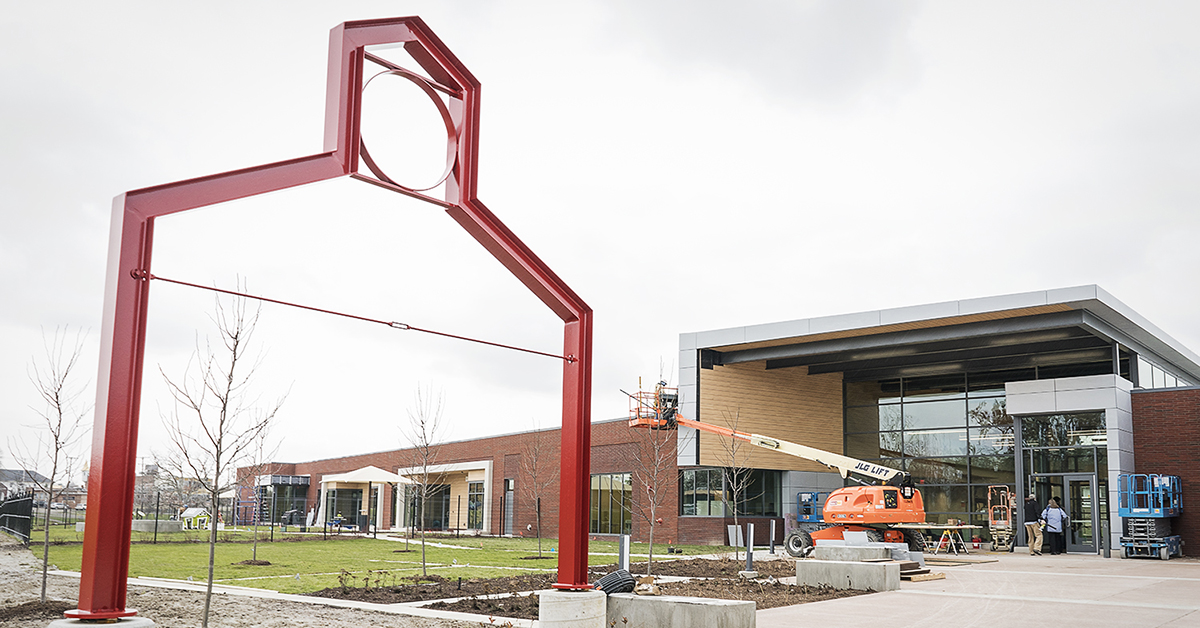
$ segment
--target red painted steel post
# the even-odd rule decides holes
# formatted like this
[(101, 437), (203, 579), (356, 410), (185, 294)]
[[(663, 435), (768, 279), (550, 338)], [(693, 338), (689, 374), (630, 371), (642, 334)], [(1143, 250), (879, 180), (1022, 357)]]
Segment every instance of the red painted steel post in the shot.
[(592, 313), (587, 311), (581, 313), (579, 320), (566, 324), (564, 350), (568, 356), (573, 356), (577, 359), (564, 365), (564, 375), (560, 494), (560, 550), (557, 582), (552, 586), (562, 589), (586, 589), (588, 565), (588, 525), (590, 514), (590, 413), (592, 350)]
[(79, 609), (66, 612), (67, 617), (86, 619), (108, 619), (133, 615), (137, 612), (125, 608), (127, 574), (136, 470), (136, 445), (149, 282), (132, 275), (129, 269), (148, 268), (151, 250), (153, 221), (127, 208), (125, 194), (114, 199), (104, 306), (100, 377), (98, 381), (89, 476), (89, 506), (86, 512), (79, 601)]

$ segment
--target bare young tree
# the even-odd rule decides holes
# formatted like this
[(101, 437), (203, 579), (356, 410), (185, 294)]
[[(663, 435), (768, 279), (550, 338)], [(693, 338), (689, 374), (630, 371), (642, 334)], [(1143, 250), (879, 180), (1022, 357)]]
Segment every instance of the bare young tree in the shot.
[(555, 484), (554, 470), (551, 459), (552, 451), (545, 438), (546, 434), (538, 429), (536, 420), (534, 420), (534, 431), (530, 436), (521, 457), (520, 470), (522, 480), (520, 489), (522, 493), (534, 507), (536, 520), (536, 532), (538, 540), (538, 557), (542, 558), (541, 498), (549, 494), (551, 487)]
[(633, 512), (648, 525), (648, 557), (646, 575), (652, 574), (655, 527), (661, 523), (661, 514), (676, 500), (675, 488), (678, 480), (676, 468), (677, 446), (676, 429), (634, 429), (639, 437), (629, 454), (631, 459), (627, 461), (632, 474), (633, 484), (641, 492), (633, 498)]
[[(76, 332), (73, 344), (68, 345), (69, 329), (56, 329), (52, 340), (47, 341), (43, 331), (44, 358), (40, 361), (34, 358), (29, 368), (29, 377), (44, 405), (41, 409), (32, 408), (41, 420), (29, 427), (37, 429), (36, 445), (14, 440), (10, 444), (10, 452), (17, 465), (25, 472), (26, 478), (36, 486), (36, 491), (46, 494), (47, 514), (54, 502), (67, 490), (77, 470), (73, 466), (80, 459), (74, 454), (87, 432), (83, 419), (92, 407), (80, 401), (86, 385), (77, 383), (75, 373), (82, 351), (84, 336), (81, 332)], [(43, 540), (43, 557), (41, 603), (46, 602), (50, 521), (48, 513)], [(49, 476), (42, 476), (36, 471), (49, 468)]]
[[(720, 458), (726, 490), (722, 492), (722, 502), (727, 517), (732, 513), (735, 528), (739, 527), (738, 514), (738, 506), (747, 499), (747, 492), (751, 484), (751, 468), (749, 464), (750, 454), (753, 446), (744, 441), (730, 437), (721, 437), (718, 441), (721, 446)], [(736, 431), (740, 420), (740, 410), (722, 412), (726, 427)], [(738, 555), (739, 549), (735, 537), (729, 541), (735, 546), (735, 559)]]
[(441, 438), (443, 403), (441, 394), (435, 394), (431, 389), (418, 386), (414, 398), (414, 405), (407, 411), (409, 422), (403, 433), (410, 446), (408, 454), (409, 479), (413, 482), (409, 487), (417, 505), (410, 517), (414, 517), (420, 527), (423, 576), (427, 574), (424, 515), (428, 501), (439, 489), (442, 474), (436, 470), (438, 450), (437, 446)]
[[(273, 473), (275, 466), (273, 460), (278, 451), (279, 443), (270, 444), (268, 430), (263, 430), (253, 444), (247, 456), (248, 465), (242, 468), (244, 472), (244, 476), (254, 491), (255, 499), (255, 511), (253, 516), (252, 541), (252, 564), (271, 564), (267, 562), (259, 563), (257, 556), (258, 529), (264, 506), (263, 501), (264, 497), (263, 492), (259, 490), (258, 478), (264, 475), (268, 476)], [(271, 521), (272, 526), (276, 523)]]
[(261, 307), (249, 312), (245, 298), (233, 298), (228, 306), (218, 296), (212, 320), (220, 340), (215, 349), (211, 342), (199, 343), (182, 376), (174, 380), (159, 368), (174, 401), (173, 409), (162, 417), (173, 447), (165, 465), (176, 477), (195, 480), (207, 498), (210, 517), (208, 572), (202, 627), (207, 628), (210, 614), (220, 494), (235, 482), (234, 472), (265, 434), (283, 403), (285, 396), (266, 406), (259, 406), (260, 399), (251, 394), (250, 385), (260, 363), (249, 351)]

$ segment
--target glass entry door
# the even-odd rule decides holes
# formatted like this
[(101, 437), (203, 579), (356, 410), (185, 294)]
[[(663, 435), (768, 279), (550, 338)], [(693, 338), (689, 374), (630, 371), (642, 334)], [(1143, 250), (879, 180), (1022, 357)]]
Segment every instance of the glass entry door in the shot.
[(1065, 531), (1065, 543), (1067, 552), (1093, 553), (1097, 551), (1096, 538), (1098, 506), (1095, 476), (1091, 474), (1066, 474), (1054, 475), (1032, 474), (1029, 479), (1030, 483), (1030, 491), (1036, 495), (1039, 505), (1045, 508), (1050, 497), (1057, 497), (1069, 518), (1069, 526)]
[(1064, 505), (1070, 519), (1070, 524), (1067, 531), (1066, 544), (1067, 552), (1096, 552), (1096, 512), (1097, 514), (1095, 484), (1091, 475), (1065, 476), (1067, 501)]

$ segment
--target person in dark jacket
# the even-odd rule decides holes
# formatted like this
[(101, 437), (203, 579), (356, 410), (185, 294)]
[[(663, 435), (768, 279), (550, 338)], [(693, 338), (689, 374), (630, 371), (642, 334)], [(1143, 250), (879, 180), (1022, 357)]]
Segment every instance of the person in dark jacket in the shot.
[(1024, 505), (1024, 522), (1027, 536), (1030, 555), (1042, 555), (1043, 536), (1042, 529), (1041, 510), (1037, 502), (1035, 495), (1031, 493), (1025, 500)]

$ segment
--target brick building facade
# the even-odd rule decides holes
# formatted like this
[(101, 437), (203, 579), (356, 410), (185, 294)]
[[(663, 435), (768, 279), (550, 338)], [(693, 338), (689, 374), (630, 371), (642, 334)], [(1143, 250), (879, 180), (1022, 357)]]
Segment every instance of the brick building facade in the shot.
[(1182, 536), (1184, 555), (1200, 557), (1200, 386), (1162, 390), (1137, 391), (1132, 395), (1134, 422), (1135, 465), (1138, 473), (1151, 473), (1181, 476), (1183, 491), (1183, 513), (1175, 522), (1174, 531)]
[[(489, 501), (488, 518), (481, 532), (488, 534), (534, 535), (537, 522), (536, 503), (528, 491), (529, 473), (522, 461), (532, 454), (534, 441), (540, 439), (540, 466), (549, 485), (542, 492), (542, 530), (544, 538), (556, 538), (559, 518), (558, 504), (561, 433), (559, 429), (542, 430), (445, 443), (436, 446), (436, 464), (450, 467), (490, 463), (492, 471), (485, 498)], [(593, 422), (591, 440), (591, 472), (594, 477), (606, 474), (630, 474), (633, 486), (630, 502), (632, 539), (641, 542), (648, 540), (650, 519), (645, 481), (647, 462), (654, 458), (649, 431), (629, 428), (625, 419)], [(726, 526), (733, 523), (733, 517), (702, 517), (680, 516), (675, 431), (656, 433), (661, 443), (661, 505), (655, 509), (654, 519), (662, 519), (655, 527), (655, 543), (721, 544), (725, 542)], [(297, 463), (273, 463), (270, 470), (273, 475), (308, 476), (307, 508), (318, 508), (321, 497), (321, 481), (324, 476), (347, 473), (364, 467), (373, 466), (392, 472), (412, 466), (412, 449), (401, 449), (345, 457)], [(770, 517), (739, 517), (739, 523), (755, 522), (756, 544), (769, 544)], [(386, 489), (382, 496), (382, 530), (401, 526), (394, 519), (393, 492)], [(505, 480), (510, 480), (515, 484), (511, 528), (504, 521)], [(248, 486), (255, 483), (242, 468), (238, 484)], [(464, 528), (463, 521), (452, 516), (448, 529)], [(777, 541), (782, 541), (783, 520), (776, 517)], [(592, 533), (593, 539), (605, 536)]]

